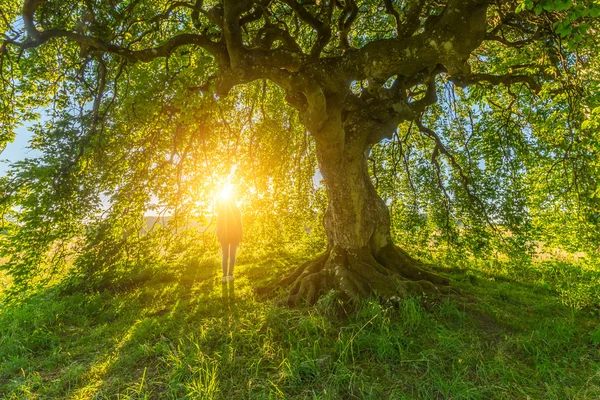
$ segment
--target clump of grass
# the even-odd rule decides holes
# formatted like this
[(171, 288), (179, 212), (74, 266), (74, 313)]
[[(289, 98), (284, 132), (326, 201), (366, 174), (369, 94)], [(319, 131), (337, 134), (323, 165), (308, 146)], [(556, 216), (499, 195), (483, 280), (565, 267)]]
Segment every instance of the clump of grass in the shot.
[[(12, 281), (10, 277), (6, 271), (0, 269), (0, 296), (9, 288)], [(6, 261), (1, 258), (0, 259), (0, 266), (1, 268), (2, 264)]]
[(420, 298), (403, 299), (391, 306), (370, 298), (351, 304), (340, 302), (332, 292), (323, 297), (315, 307), (294, 310), (282, 305), (278, 298), (262, 298), (253, 290), (299, 260), (291, 257), (287, 264), (273, 261), (287, 258), (279, 255), (243, 258), (233, 283), (222, 285), (219, 280), (219, 266), (216, 258), (187, 263), (186, 271), (122, 290), (64, 294), (51, 287), (18, 303), (7, 304), (0, 312), (0, 398), (122, 398), (126, 399), (199, 398), (315, 398), (328, 399), (351, 398), (377, 399), (384, 398), (596, 398), (600, 396), (600, 354), (597, 310), (591, 305), (572, 307), (558, 289), (562, 287), (575, 297), (578, 285), (561, 282), (546, 264), (530, 264), (520, 277), (512, 272), (515, 266), (482, 262), (469, 269), (459, 266), (449, 276), (456, 286), (473, 295), (478, 301), (447, 301), (425, 308)]

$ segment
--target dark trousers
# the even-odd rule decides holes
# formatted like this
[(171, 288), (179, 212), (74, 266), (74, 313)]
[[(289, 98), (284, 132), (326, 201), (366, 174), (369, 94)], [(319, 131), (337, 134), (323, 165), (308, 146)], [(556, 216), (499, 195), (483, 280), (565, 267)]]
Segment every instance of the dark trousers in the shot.
[[(222, 243), (222, 264), (223, 276), (232, 276), (234, 271), (235, 259), (237, 244), (233, 243), (229, 244)], [(229, 273), (227, 269), (228, 263), (229, 258)]]

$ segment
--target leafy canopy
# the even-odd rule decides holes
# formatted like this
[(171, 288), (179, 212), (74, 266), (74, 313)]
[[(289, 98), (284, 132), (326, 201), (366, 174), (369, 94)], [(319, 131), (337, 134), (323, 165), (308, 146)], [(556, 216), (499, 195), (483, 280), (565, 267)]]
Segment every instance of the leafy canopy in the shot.
[(348, 139), (331, 136), (331, 120), (347, 124), (369, 121), (370, 171), (377, 189), (391, 209), (394, 236), (420, 250), (432, 240), (478, 253), (498, 248), (524, 251), (534, 239), (582, 250), (595, 250), (599, 244), (600, 100), (598, 49), (600, 4), (596, 1), (372, 0), (338, 0), (180, 1), (160, 0), (104, 1), (6, 0), (1, 7), (0, 93), (0, 147), (13, 140), (16, 126), (33, 120), (31, 147), (42, 155), (16, 163), (2, 180), (2, 256), (9, 257), (5, 266), (20, 283), (40, 281), (74, 258), (78, 273), (88, 276), (104, 275), (120, 261), (130, 271), (137, 257), (131, 250), (145, 210), (172, 213), (177, 224), (207, 215), (214, 194), (234, 165), (252, 240), (260, 241), (273, 236), (294, 242), (303, 236), (304, 228), (320, 231), (319, 218), (326, 202), (322, 189), (314, 188), (315, 148)]

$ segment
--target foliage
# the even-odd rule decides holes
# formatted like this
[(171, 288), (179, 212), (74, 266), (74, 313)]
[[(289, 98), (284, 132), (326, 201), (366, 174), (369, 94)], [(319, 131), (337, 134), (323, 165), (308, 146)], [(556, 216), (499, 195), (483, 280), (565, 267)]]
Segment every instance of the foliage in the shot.
[[(126, 282), (147, 266), (157, 264), (152, 251), (170, 252), (182, 243), (202, 242), (202, 249), (190, 247), (201, 255), (207, 240), (165, 230), (141, 237), (144, 211), (173, 216), (173, 230), (195, 220), (210, 227), (214, 194), (234, 168), (248, 245), (264, 249), (287, 246), (314, 252), (324, 247), (322, 217), (328, 200), (315, 172), (320, 107), (313, 107), (310, 86), (319, 84), (331, 99), (344, 97), (330, 88), (341, 84), (347, 104), (344, 115), (353, 113), (386, 122), (388, 116), (374, 107), (389, 100), (392, 110), (411, 109), (410, 117), (392, 116), (394, 132), (371, 151), (369, 168), (378, 192), (390, 206), (394, 238), (425, 259), (433, 249), (480, 256), (503, 253), (526, 261), (536, 249), (560, 247), (597, 257), (600, 229), (600, 136), (600, 97), (598, 53), (598, 2), (561, 0), (488, 2), (486, 36), (465, 56), (406, 72), (398, 70), (383, 79), (375, 67), (390, 64), (387, 58), (378, 64), (364, 55), (379, 43), (412, 43), (427, 35), (444, 15), (445, 2), (423, 1), (420, 9), (405, 2), (371, 0), (301, 4), (294, 1), (238, 2), (244, 10), (228, 5), (244, 22), (236, 43), (223, 23), (223, 3), (214, 1), (192, 3), (163, 1), (113, 3), (4, 1), (0, 29), (4, 34), (1, 51), (0, 146), (13, 140), (16, 125), (35, 120), (31, 145), (42, 156), (16, 163), (1, 181), (0, 257), (8, 258), (2, 267), (13, 276), (15, 291), (46, 282), (68, 270), (81, 282)], [(341, 75), (302, 75), (317, 59)], [(385, 97), (400, 85), (406, 101)], [(234, 64), (242, 52), (251, 62)], [(401, 66), (410, 70), (415, 54)], [(390, 58), (391, 50), (377, 55)], [(234, 51), (239, 43), (245, 52)]]
[[(297, 126), (294, 115), (276, 112), (282, 105), (275, 88), (264, 82), (259, 82), (237, 95), (218, 102), (210, 98), (207, 104), (184, 100), (188, 89), (174, 88), (173, 92), (148, 94), (150, 87), (119, 109), (125, 116), (115, 116), (110, 136), (105, 136), (103, 144), (94, 151), (77, 153), (81, 138), (71, 131), (55, 130), (66, 149), (40, 145), (43, 157), (17, 163), (4, 179), (15, 189), (5, 207), (7, 219), (12, 221), (3, 238), (2, 254), (10, 258), (4, 267), (14, 275), (16, 289), (27, 288), (24, 284), (43, 274), (50, 278), (57, 269), (54, 260), (65, 261), (68, 254), (77, 274), (89, 282), (116, 280), (137, 274), (135, 265), (147, 267), (148, 257), (167, 253), (173, 242), (194, 243), (185, 233), (190, 220), (208, 228), (201, 241), (215, 244), (211, 236), (214, 229), (215, 195), (233, 167), (238, 167), (234, 179), (242, 209), (246, 243), (255, 246), (303, 245), (306, 235), (304, 228), (313, 230), (307, 239), (314, 251), (322, 246), (319, 218), (323, 205), (318, 203), (312, 180), (316, 161), (310, 151), (313, 141)], [(140, 236), (145, 224), (142, 214), (148, 211), (172, 216), (169, 228)], [(183, 101), (176, 115), (164, 116), (160, 112), (167, 97), (173, 102), (176, 95)], [(54, 140), (40, 127), (34, 140)], [(82, 158), (71, 163), (56, 156), (64, 153)], [(240, 108), (246, 96), (253, 101), (246, 107)], [(45, 226), (52, 234), (40, 234), (40, 226)], [(203, 251), (192, 245), (187, 252)], [(149, 120), (153, 121), (153, 127), (145, 132)], [(57, 242), (61, 244), (63, 253), (57, 253)], [(285, 137), (279, 129), (287, 125)], [(139, 136), (129, 134), (138, 128)]]

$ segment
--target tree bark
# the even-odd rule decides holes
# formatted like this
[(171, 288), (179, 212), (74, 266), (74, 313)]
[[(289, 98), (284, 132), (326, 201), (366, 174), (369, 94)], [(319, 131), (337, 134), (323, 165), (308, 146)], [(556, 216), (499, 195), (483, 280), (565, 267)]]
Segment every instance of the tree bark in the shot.
[[(346, 128), (342, 136), (329, 132), (316, 135), (318, 163), (325, 182), (328, 198), (328, 206), (324, 219), (324, 224), (328, 243), (327, 250), (320, 256), (300, 266), (280, 283), (290, 286), (288, 303), (293, 304), (304, 302), (311, 304), (328, 291), (333, 290), (340, 296), (347, 299), (359, 297), (380, 296), (386, 299), (409, 296), (438, 297), (449, 292), (448, 279), (422, 269), (424, 265), (393, 244), (390, 233), (390, 219), (387, 206), (377, 193), (368, 172), (367, 159), (372, 146), (368, 141), (369, 136), (354, 125)], [(323, 142), (318, 139), (325, 136), (346, 138), (342, 143)]]
[(372, 146), (364, 143), (364, 139), (350, 137), (345, 144), (343, 149), (336, 149), (336, 151), (328, 151), (317, 144), (317, 154), (320, 171), (324, 179), (328, 196), (328, 207), (325, 215), (324, 222), (329, 248), (337, 246), (346, 249), (369, 247), (373, 253), (391, 243), (390, 232), (390, 219), (387, 207), (384, 202), (378, 195), (368, 174), (367, 159)]

